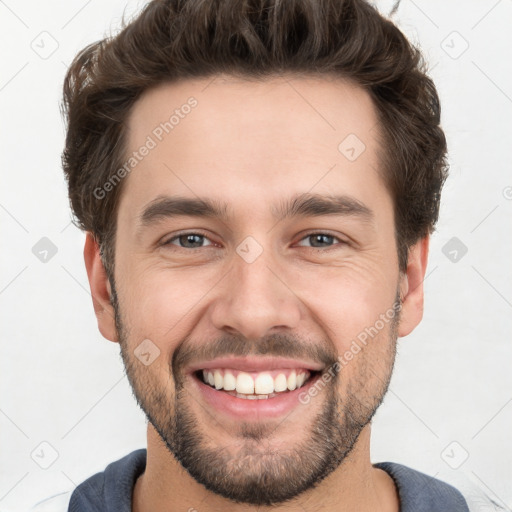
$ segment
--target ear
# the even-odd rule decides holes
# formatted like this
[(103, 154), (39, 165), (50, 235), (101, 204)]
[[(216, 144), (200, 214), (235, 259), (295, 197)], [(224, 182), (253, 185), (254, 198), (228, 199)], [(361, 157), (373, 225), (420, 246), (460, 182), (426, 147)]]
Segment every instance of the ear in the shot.
[(402, 300), (402, 307), (398, 329), (398, 336), (402, 337), (410, 334), (419, 323), (423, 316), (424, 294), (423, 285), (428, 259), (429, 242), (430, 238), (428, 234), (427, 236), (421, 239), (414, 245), (410, 247), (408, 254), (408, 260), (406, 272), (402, 274), (400, 285), (400, 293)]
[(118, 341), (116, 332), (114, 310), (111, 301), (111, 287), (102, 261), (101, 261), (99, 245), (91, 232), (87, 232), (84, 250), (84, 257), (93, 303), (94, 310), (96, 315), (99, 329), (102, 335), (107, 339), (114, 342)]

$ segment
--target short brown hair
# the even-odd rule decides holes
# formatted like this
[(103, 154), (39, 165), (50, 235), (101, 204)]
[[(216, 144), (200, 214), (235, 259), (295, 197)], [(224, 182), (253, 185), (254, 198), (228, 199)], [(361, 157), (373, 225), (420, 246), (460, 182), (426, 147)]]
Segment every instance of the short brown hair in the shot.
[(126, 121), (132, 106), (144, 91), (151, 87), (178, 79), (211, 77), (221, 73), (258, 80), (278, 74), (332, 75), (351, 80), (369, 92), (376, 106), (383, 135), (381, 160), (383, 177), (394, 201), (396, 242), (401, 271), (406, 269), (408, 248), (433, 230), (438, 217), (441, 190), (447, 174), (446, 141), (440, 125), (440, 103), (434, 84), (426, 73), (426, 65), (418, 48), (412, 45), (395, 25), (364, 0), (154, 0), (114, 37), (104, 39), (86, 47), (75, 58), (65, 78), (63, 110), (67, 123), (67, 134), (62, 160), (68, 183), (70, 201), (77, 226), (93, 233), (100, 245), (103, 259), (109, 278), (113, 278), (117, 207), (123, 187), (121, 183), (99, 200), (93, 192), (110, 179), (125, 159), (126, 145)]

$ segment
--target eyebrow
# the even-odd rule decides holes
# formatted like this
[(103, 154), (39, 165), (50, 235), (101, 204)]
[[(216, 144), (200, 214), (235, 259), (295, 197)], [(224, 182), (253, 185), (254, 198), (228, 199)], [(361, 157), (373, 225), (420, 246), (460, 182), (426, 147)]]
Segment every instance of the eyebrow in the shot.
[[(370, 221), (374, 219), (374, 215), (371, 209), (355, 198), (344, 195), (324, 195), (304, 193), (292, 197), (280, 203), (277, 207), (273, 207), (271, 211), (274, 218), (279, 221), (292, 217), (314, 217), (327, 215), (350, 216), (358, 217), (365, 221)], [(140, 230), (165, 219), (183, 216), (202, 218), (217, 218), (227, 223), (234, 218), (228, 204), (208, 198), (190, 198), (178, 196), (159, 196), (146, 205), (139, 217)]]

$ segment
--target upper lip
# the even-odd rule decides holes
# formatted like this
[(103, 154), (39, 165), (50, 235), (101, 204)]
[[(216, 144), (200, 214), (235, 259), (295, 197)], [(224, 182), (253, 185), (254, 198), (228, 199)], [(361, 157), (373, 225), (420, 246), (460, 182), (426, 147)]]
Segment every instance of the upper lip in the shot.
[(264, 356), (259, 357), (223, 357), (207, 361), (199, 362), (190, 366), (188, 370), (191, 373), (204, 369), (228, 368), (248, 372), (258, 372), (267, 370), (288, 369), (306, 369), (312, 371), (320, 371), (324, 368), (324, 364), (303, 360), (292, 359)]

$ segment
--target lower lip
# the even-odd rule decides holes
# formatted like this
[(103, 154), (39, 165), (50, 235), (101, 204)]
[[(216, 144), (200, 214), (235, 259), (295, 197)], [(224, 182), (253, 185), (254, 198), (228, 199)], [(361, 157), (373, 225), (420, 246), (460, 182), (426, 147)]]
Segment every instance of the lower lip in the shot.
[(257, 421), (264, 419), (278, 418), (290, 412), (299, 405), (307, 405), (299, 402), (299, 396), (305, 396), (310, 388), (322, 375), (316, 374), (308, 380), (306, 384), (299, 388), (292, 391), (284, 392), (274, 397), (265, 399), (246, 399), (233, 396), (223, 391), (219, 391), (204, 382), (194, 374), (191, 374), (192, 380), (197, 387), (207, 403), (216, 410), (226, 414), (239, 420)]

